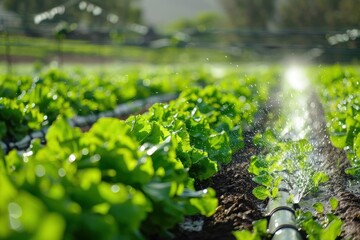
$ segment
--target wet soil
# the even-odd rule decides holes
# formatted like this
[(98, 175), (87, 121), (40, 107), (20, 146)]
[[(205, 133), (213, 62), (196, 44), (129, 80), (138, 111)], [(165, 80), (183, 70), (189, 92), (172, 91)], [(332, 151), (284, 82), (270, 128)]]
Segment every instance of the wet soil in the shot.
[(350, 166), (344, 150), (335, 148), (331, 144), (326, 128), (324, 112), (315, 94), (313, 94), (311, 98), (311, 104), (314, 108), (310, 115), (313, 121), (312, 128), (316, 137), (315, 142), (316, 140), (319, 144), (316, 148), (324, 158), (324, 160), (319, 167), (326, 171), (330, 178), (329, 182), (325, 186), (328, 191), (328, 199), (332, 196), (337, 198), (339, 201), (339, 206), (335, 213), (342, 219), (343, 223), (341, 238), (342, 239), (360, 240), (360, 197), (354, 194), (347, 189), (347, 182), (350, 178), (345, 173), (345, 169)]
[[(251, 147), (246, 147), (244, 150), (238, 153), (233, 156), (233, 162), (225, 167), (209, 180), (198, 184), (199, 188), (211, 187), (216, 190), (217, 196), (219, 202), (218, 207), (214, 215), (208, 218), (203, 219), (204, 222), (201, 231), (192, 231), (179, 228), (175, 239), (179, 240), (192, 239), (235, 239), (232, 234), (232, 231), (243, 229), (251, 229), (253, 221), (257, 220), (262, 218), (262, 214), (261, 207), (264, 203), (255, 198), (252, 193), (252, 189), (256, 186), (247, 170), (250, 156), (256, 154), (255, 149)], [(195, 219), (187, 219), (187, 221), (191, 221)]]

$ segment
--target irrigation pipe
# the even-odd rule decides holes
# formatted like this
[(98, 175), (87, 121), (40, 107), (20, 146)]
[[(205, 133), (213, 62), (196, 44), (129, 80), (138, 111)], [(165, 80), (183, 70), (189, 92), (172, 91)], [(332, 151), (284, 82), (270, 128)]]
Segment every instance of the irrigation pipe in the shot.
[(298, 229), (295, 217), (295, 213), (294, 208), (292, 204), (288, 203), (288, 200), (290, 196), (288, 192), (283, 189), (275, 199), (270, 199), (266, 208), (265, 212), (265, 216), (270, 218), (268, 226), (268, 233), (272, 235), (271, 240), (301, 240), (303, 239)]
[[(96, 122), (99, 118), (108, 117), (120, 117), (131, 113), (144, 107), (144, 106), (151, 105), (158, 102), (165, 102), (169, 101), (178, 97), (178, 94), (163, 94), (165, 95), (152, 96), (146, 99), (135, 100), (129, 103), (120, 104), (113, 109), (114, 110), (102, 112), (98, 114), (93, 114), (86, 116), (76, 116), (68, 120), (68, 123), (73, 127), (83, 127), (90, 126)], [(27, 135), (19, 141), (15, 142), (10, 142), (8, 143), (0, 141), (0, 146), (5, 153), (6, 154), (13, 149), (22, 150), (26, 150), (30, 146), (32, 139), (40, 139), (44, 143), (46, 142), (45, 138), (47, 131), (49, 127), (48, 126), (40, 130), (33, 132)]]

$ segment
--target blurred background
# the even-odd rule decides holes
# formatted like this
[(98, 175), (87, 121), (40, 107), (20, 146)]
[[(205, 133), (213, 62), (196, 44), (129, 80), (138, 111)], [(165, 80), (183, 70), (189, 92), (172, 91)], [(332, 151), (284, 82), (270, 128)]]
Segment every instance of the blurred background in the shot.
[(32, 62), (47, 63), (52, 61), (65, 62), (79, 61), (84, 62), (106, 62), (114, 61), (164, 63), (199, 61), (235, 61), (239, 62), (258, 61), (279, 61), (287, 57), (296, 56), (307, 60), (326, 63), (343, 62), (354, 63), (360, 59), (360, 0), (183, 0), (92, 0), (88, 1), (74, 0), (0, 0), (0, 61), (10, 64), (20, 62)]

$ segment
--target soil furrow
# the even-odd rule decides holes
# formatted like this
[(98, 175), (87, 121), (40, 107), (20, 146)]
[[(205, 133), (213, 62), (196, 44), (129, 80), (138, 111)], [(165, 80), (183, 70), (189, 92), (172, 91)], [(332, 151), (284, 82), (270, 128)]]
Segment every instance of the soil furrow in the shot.
[(340, 217), (344, 223), (341, 237), (345, 239), (360, 240), (360, 198), (346, 189), (346, 187), (348, 176), (345, 175), (345, 169), (350, 166), (344, 150), (338, 149), (332, 146), (326, 130), (326, 124), (323, 109), (316, 95), (314, 93), (311, 98), (311, 105), (315, 104), (314, 110), (310, 114), (313, 125), (312, 127), (314, 136), (316, 136), (316, 140), (319, 144), (317, 150), (323, 155), (326, 162), (323, 162), (321, 167), (326, 170), (330, 178), (329, 182), (325, 185), (329, 191), (329, 197), (334, 196), (339, 200), (339, 206), (336, 212)]

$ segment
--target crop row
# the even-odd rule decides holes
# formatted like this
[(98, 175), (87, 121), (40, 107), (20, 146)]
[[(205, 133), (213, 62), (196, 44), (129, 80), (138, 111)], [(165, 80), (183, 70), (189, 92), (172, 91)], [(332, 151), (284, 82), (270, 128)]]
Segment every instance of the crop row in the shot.
[(325, 113), (326, 117), (327, 127), (330, 137), (331, 142), (335, 147), (343, 149), (346, 151), (351, 167), (346, 170), (347, 173), (357, 177), (358, 179), (360, 176), (360, 74), (355, 68), (335, 66), (323, 69), (319, 74), (318, 79), (318, 90)]
[[(283, 85), (282, 93), (278, 95), (280, 106), (278, 114), (272, 116), (270, 121), (266, 123), (266, 130), (255, 135), (252, 142), (259, 148), (260, 153), (251, 157), (248, 171), (252, 174), (254, 182), (258, 184), (252, 191), (254, 196), (261, 200), (269, 200), (266, 210), (269, 218), (260, 219), (254, 223), (253, 231), (243, 230), (234, 233), (238, 239), (259, 239), (263, 237), (286, 238), (301, 239), (301, 235), (309, 239), (337, 239), (341, 232), (342, 220), (334, 214), (339, 203), (337, 199), (332, 197), (328, 202), (311, 202), (313, 208), (296, 209), (294, 205), (304, 206), (305, 197), (315, 197), (321, 185), (329, 180), (329, 176), (317, 167), (317, 143), (313, 142), (314, 137), (313, 120), (310, 116), (308, 103), (310, 99), (307, 88), (305, 92), (291, 87), (287, 78), (286, 81)], [(295, 229), (300, 230), (300, 232), (293, 231)], [(266, 226), (269, 219), (269, 227)], [(288, 232), (282, 231), (284, 228)]]
[(57, 69), (51, 69), (44, 72), (31, 75), (13, 74), (15, 75), (0, 75), (0, 139), (5, 142), (13, 142), (21, 140), (23, 137), (33, 131), (49, 125), (60, 115), (70, 118), (77, 116), (84, 116), (96, 114), (115, 109), (117, 105), (138, 99), (144, 99), (156, 95), (168, 93), (177, 93), (189, 87), (199, 85), (205, 85), (211, 83), (213, 78), (210, 73), (201, 72), (194, 74), (185, 69), (179, 69), (180, 74), (174, 74), (174, 72), (164, 67), (156, 72), (149, 70), (140, 72), (134, 69), (127, 69), (116, 73), (108, 72), (100, 74), (93, 74), (84, 72), (79, 70), (70, 72), (60, 71)]
[[(268, 129), (264, 133), (255, 135), (254, 143), (261, 149), (262, 153), (252, 157), (250, 163), (248, 170), (253, 176), (253, 181), (259, 185), (253, 189), (254, 196), (261, 200), (271, 199), (275, 202), (284, 202), (283, 207), (292, 208), (294, 204), (298, 204), (303, 197), (317, 192), (321, 184), (328, 181), (329, 177), (324, 172), (314, 169), (309, 162), (309, 158), (313, 150), (312, 146), (306, 138), (295, 140), (283, 139), (280, 133), (273, 129)], [(337, 239), (341, 232), (342, 220), (335, 215), (335, 211), (338, 206), (338, 199), (331, 197), (328, 204), (331, 206), (326, 208), (325, 203), (317, 202), (313, 204), (313, 211), (305, 211), (301, 209), (296, 209), (294, 220), (302, 234), (309, 239)], [(260, 237), (269, 237), (269, 231), (267, 231), (267, 219), (261, 219), (254, 223), (254, 228), (253, 232), (246, 230), (238, 231), (233, 234), (239, 239), (260, 239)], [(288, 197), (283, 200), (281, 195), (281, 191), (289, 192)], [(275, 221), (284, 221), (279, 216)], [(332, 209), (329, 211), (324, 209)]]
[(124, 121), (112, 118), (101, 118), (86, 133), (69, 125), (65, 114), (57, 117), (50, 127), (46, 136), (46, 146), (41, 145), (40, 140), (34, 140), (28, 150), (21, 155), (15, 150), (6, 155), (2, 154), (0, 164), (0, 178), (2, 193), (0, 204), (0, 238), (15, 239), (26, 237), (54, 239), (142, 239), (149, 236), (170, 234), (169, 230), (182, 221), (185, 215), (201, 214), (208, 216), (214, 213), (218, 202), (212, 189), (195, 190), (194, 181), (208, 178), (215, 174), (222, 165), (230, 162), (232, 153), (243, 146), (242, 132), (246, 126), (251, 126), (259, 105), (266, 99), (268, 92), (268, 84), (258, 85), (259, 81), (268, 80), (249, 77), (235, 80), (235, 74), (225, 80), (203, 89), (195, 88), (184, 91), (179, 98), (167, 104), (156, 104), (143, 114), (130, 117)]
[[(83, 129), (87, 129), (91, 126), (100, 118), (107, 117), (120, 118), (124, 118), (130, 114), (143, 110), (155, 103), (160, 102), (167, 102), (177, 97), (177, 94), (166, 94), (164, 95), (158, 95), (152, 96), (146, 99), (142, 99), (136, 100), (122, 104), (118, 105), (115, 109), (99, 113), (100, 114), (93, 114), (86, 116), (76, 116), (72, 118), (67, 120), (70, 125), (74, 127), (79, 127)], [(19, 141), (13, 142), (4, 142), (0, 141), (0, 145), (4, 152), (7, 153), (12, 149), (16, 149), (20, 151), (26, 150), (30, 144), (33, 139), (39, 139), (43, 142), (46, 143), (45, 136), (49, 126), (43, 126), (40, 130), (31, 132)]]

